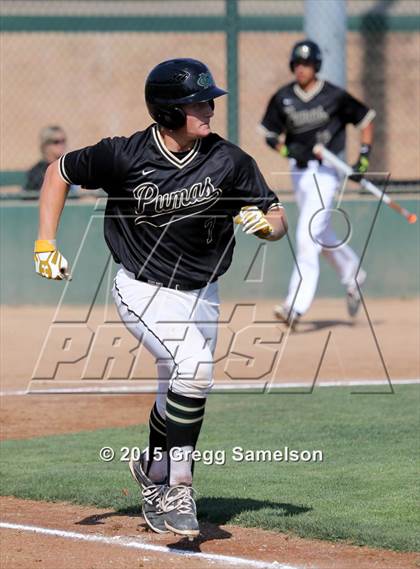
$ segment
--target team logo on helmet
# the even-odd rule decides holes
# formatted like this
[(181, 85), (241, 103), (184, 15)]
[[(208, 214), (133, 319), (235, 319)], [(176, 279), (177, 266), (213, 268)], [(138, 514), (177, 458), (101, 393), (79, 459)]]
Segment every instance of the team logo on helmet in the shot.
[(213, 79), (210, 73), (206, 72), (207, 73), (200, 73), (197, 82), (198, 85), (203, 88), (207, 88), (213, 85)]
[(306, 45), (302, 45), (297, 48), (295, 53), (297, 57), (299, 57), (303, 59), (306, 59), (310, 57), (310, 48)]

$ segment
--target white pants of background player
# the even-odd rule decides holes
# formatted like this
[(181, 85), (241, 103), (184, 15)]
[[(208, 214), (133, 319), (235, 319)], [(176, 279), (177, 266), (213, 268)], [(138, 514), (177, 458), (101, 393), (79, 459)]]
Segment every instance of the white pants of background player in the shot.
[[(300, 314), (304, 314), (309, 308), (315, 295), (319, 277), (319, 254), (322, 253), (336, 271), (341, 282), (346, 288), (355, 282), (355, 277), (359, 264), (359, 258), (353, 250), (346, 244), (342, 244), (331, 227), (331, 209), (334, 209), (334, 198), (339, 181), (335, 170), (320, 164), (316, 161), (309, 161), (307, 169), (298, 169), (291, 160), (291, 174), (294, 192), (299, 212), (296, 233), (296, 262), (289, 285), (288, 295), (285, 302), (286, 307), (291, 307)], [(342, 217), (343, 227), (343, 234), (346, 234), (345, 219)], [(314, 180), (315, 174), (319, 191)]]
[(166, 394), (169, 386), (173, 392), (190, 397), (205, 398), (213, 386), (213, 358), (217, 337), (217, 325), (219, 314), (218, 283), (214, 282), (204, 288), (191, 291), (180, 291), (150, 284), (136, 280), (133, 274), (122, 267), (118, 272), (114, 281), (113, 296), (120, 316), (125, 325), (155, 358), (158, 372), (157, 406), (160, 417), (166, 417)]

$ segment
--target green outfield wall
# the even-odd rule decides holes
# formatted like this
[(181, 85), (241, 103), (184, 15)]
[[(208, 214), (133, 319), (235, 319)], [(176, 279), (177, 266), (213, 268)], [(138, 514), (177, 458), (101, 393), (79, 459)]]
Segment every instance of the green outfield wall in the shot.
[[(59, 248), (72, 265), (73, 279), (70, 283), (49, 281), (38, 276), (34, 273), (32, 248), (37, 229), (38, 211), (37, 202), (4, 202), (0, 207), (1, 303), (14, 305), (55, 304), (61, 301), (66, 304), (104, 303), (108, 297), (116, 267), (110, 262), (103, 236), (104, 199), (96, 203), (68, 203), (63, 213), (58, 240)], [(343, 202), (342, 208), (346, 213), (352, 225), (351, 246), (364, 257), (363, 266), (369, 272), (365, 288), (367, 296), (402, 297), (418, 295), (420, 286), (419, 253), (419, 224), (410, 225), (394, 212), (370, 199)], [(292, 203), (285, 204), (290, 226), (290, 242), (286, 239), (276, 243), (269, 243), (238, 233), (236, 253), (231, 269), (220, 281), (222, 299), (280, 298), (285, 295), (293, 261), (294, 232), (296, 221), (296, 206)], [(335, 297), (344, 293), (333, 270), (321, 259), (321, 274), (318, 296)], [(406, 208), (418, 213), (419, 200), (399, 198)], [(345, 224), (340, 214), (334, 214), (335, 226), (339, 234), (345, 234)]]

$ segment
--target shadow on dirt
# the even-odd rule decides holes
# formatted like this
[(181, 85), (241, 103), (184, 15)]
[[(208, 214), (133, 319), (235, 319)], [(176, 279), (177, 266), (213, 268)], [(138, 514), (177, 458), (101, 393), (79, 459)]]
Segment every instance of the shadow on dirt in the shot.
[(249, 499), (225, 498), (204, 498), (197, 501), (198, 516), (200, 521), (200, 536), (190, 543), (187, 538), (183, 538), (166, 546), (174, 549), (195, 552), (200, 552), (200, 544), (213, 540), (228, 539), (232, 536), (227, 529), (219, 527), (219, 524), (227, 524), (234, 521), (235, 517), (246, 511), (269, 510), (272, 517), (278, 517), (293, 516), (303, 514), (312, 510), (311, 507), (298, 506), (290, 503), (279, 503)]
[[(246, 499), (216, 497), (218, 498), (202, 498), (197, 501), (198, 516), (200, 521), (200, 533), (199, 537), (190, 542), (187, 538), (173, 538), (178, 540), (167, 544), (167, 547), (176, 550), (199, 552), (201, 544), (208, 541), (230, 539), (231, 533), (224, 528), (219, 527), (219, 524), (228, 524), (243, 512), (263, 510), (269, 510), (271, 518), (299, 515), (311, 511), (311, 507), (298, 506), (290, 503), (280, 503)], [(115, 511), (107, 512), (86, 517), (75, 524), (88, 526), (103, 525), (108, 522), (117, 529), (118, 523), (118, 518), (133, 517), (138, 518), (140, 526), (146, 530), (147, 526), (143, 521), (138, 507), (130, 507)]]
[[(346, 320), (339, 320), (303, 320), (299, 322), (293, 334), (304, 334), (316, 332), (325, 329), (330, 329), (336, 327), (343, 327), (352, 328), (356, 326), (361, 327), (366, 327), (367, 323), (363, 321), (350, 319)], [(376, 321), (371, 324), (379, 325), (383, 323), (382, 321)]]

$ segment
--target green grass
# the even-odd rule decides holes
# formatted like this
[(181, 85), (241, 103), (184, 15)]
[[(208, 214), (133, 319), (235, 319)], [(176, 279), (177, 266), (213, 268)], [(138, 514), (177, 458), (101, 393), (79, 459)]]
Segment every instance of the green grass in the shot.
[[(274, 394), (268, 395), (234, 394), (214, 395), (209, 398), (199, 449), (225, 449), (227, 458), (225, 466), (196, 464), (195, 484), (199, 491), (199, 513), (202, 520), (290, 532), (304, 536), (407, 551), (419, 549), (419, 520), (416, 499), (419, 487), (416, 469), (416, 457), (418, 453), (419, 391), (418, 386), (398, 386), (394, 395), (373, 394), (355, 395), (347, 388), (319, 388), (311, 395)], [(107, 464), (99, 460), (98, 451), (104, 445), (113, 447), (118, 457), (122, 446), (143, 445), (147, 437), (146, 425), (133, 428), (113, 429), (6, 442), (2, 444), (1, 493), (18, 497), (54, 501), (61, 500), (131, 512), (138, 510), (138, 492), (125, 464), (117, 460)], [(233, 446), (254, 449), (282, 449), (286, 446), (298, 449), (321, 449), (325, 455), (323, 463), (236, 463), (231, 460)]]

